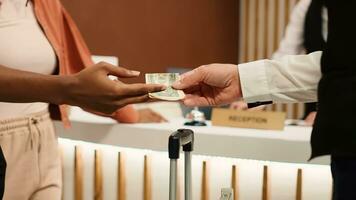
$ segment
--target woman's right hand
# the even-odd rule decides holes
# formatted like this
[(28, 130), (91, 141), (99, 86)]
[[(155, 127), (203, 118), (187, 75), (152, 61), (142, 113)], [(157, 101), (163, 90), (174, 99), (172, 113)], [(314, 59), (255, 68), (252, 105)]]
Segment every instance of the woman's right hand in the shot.
[(109, 79), (109, 75), (115, 76), (119, 78), (128, 78), (137, 77), (140, 73), (136, 71), (132, 71), (124, 68), (111, 65), (107, 63), (102, 62), (85, 69), (74, 75), (66, 77), (67, 80), (65, 85), (64, 98), (62, 99), (62, 103), (78, 106), (87, 109), (107, 114), (111, 114), (120, 108), (128, 104), (144, 102), (148, 101), (149, 99), (148, 93), (153, 92), (161, 91), (165, 89), (165, 85), (149, 84), (144, 84), (140, 83), (134, 84), (126, 84), (118, 80), (113, 80)]

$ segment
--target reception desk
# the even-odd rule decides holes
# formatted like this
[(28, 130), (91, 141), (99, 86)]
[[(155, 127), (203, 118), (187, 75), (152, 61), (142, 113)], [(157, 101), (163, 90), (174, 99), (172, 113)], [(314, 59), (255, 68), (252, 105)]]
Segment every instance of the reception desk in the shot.
[(329, 157), (318, 158), (308, 163), (311, 149), (309, 143), (311, 132), (311, 127), (286, 126), (283, 131), (275, 131), (221, 127), (211, 126), (209, 122), (207, 127), (192, 127), (184, 126), (184, 118), (171, 118), (168, 123), (156, 124), (120, 124), (110, 119), (89, 114), (84, 112), (77, 108), (74, 108), (71, 115), (72, 129), (65, 130), (59, 121), (55, 123), (59, 137), (96, 143), (114, 145), (116, 146), (164, 151), (167, 151), (168, 136), (177, 129), (184, 128), (189, 128), (195, 131), (195, 154), (250, 159), (297, 163), (329, 164)]
[[(63, 189), (64, 199), (72, 199), (79, 194), (86, 199), (101, 196), (105, 199), (125, 199), (129, 200), (146, 199), (164, 200), (168, 198), (169, 161), (167, 152), (168, 137), (171, 133), (180, 128), (192, 128), (195, 132), (195, 138), (194, 154), (192, 162), (193, 189), (193, 199), (219, 199), (221, 188), (233, 187), (240, 200), (260, 200), (265, 193), (269, 199), (292, 200), (299, 196), (306, 200), (319, 199), (324, 200), (331, 199), (332, 185), (329, 166), (323, 165), (329, 162), (327, 158), (313, 160), (314, 164), (306, 164), (310, 153), (309, 141), (311, 128), (305, 127), (286, 126), (285, 131), (268, 131), (222, 127), (183, 127), (183, 118), (170, 117), (170, 122), (161, 124), (119, 124), (112, 120), (89, 114), (75, 108), (71, 114), (72, 129), (64, 130), (60, 122), (54, 123), (61, 138), (60, 142), (63, 164)], [(180, 195), (183, 196), (183, 174), (179, 173), (179, 187)], [(183, 165), (180, 161), (179, 171), (183, 173)]]

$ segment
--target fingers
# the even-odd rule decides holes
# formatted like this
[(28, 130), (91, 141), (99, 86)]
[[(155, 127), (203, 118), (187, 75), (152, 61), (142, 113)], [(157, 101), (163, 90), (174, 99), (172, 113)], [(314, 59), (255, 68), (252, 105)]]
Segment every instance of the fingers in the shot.
[(195, 69), (180, 76), (180, 80), (176, 82), (173, 84), (173, 88), (182, 90), (196, 85), (204, 79), (204, 75), (203, 70), (204, 66), (202, 66), (200, 67)]
[(151, 123), (156, 123), (167, 122), (167, 120), (161, 115), (150, 109), (145, 110), (146, 112), (146, 117), (145, 115), (146, 120), (144, 121)]
[(185, 94), (193, 94), (200, 93), (201, 91), (201, 85), (194, 85), (196, 86), (192, 86), (188, 88), (183, 90)]
[(125, 96), (134, 96), (143, 95), (149, 93), (157, 92), (162, 91), (166, 89), (166, 87), (165, 85), (155, 84), (124, 84), (124, 85), (121, 89), (120, 87), (121, 93)]
[(168, 122), (168, 120), (161, 115), (153, 111), (151, 111), (152, 118), (153, 118), (155, 122)]
[(125, 106), (129, 104), (133, 104), (146, 102), (150, 99), (148, 94), (146, 94), (144, 95), (132, 97), (129, 97), (122, 99), (117, 102), (117, 104), (121, 107)]
[(139, 114), (139, 123), (158, 123), (167, 122), (167, 120), (162, 116), (158, 113), (149, 108), (143, 108), (145, 109), (141, 109), (137, 110)]
[(136, 77), (140, 75), (140, 72), (132, 70), (129, 70), (125, 68), (112, 65), (108, 63), (102, 62), (97, 65), (102, 66), (103, 66), (107, 73), (107, 75), (112, 75), (117, 77), (124, 78)]

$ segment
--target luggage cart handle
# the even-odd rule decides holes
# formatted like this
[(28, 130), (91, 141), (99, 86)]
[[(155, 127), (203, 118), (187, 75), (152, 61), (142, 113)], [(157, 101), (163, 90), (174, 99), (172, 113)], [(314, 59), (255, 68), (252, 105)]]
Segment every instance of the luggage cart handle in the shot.
[(194, 141), (194, 134), (192, 130), (186, 129), (180, 129), (170, 135), (169, 140), (169, 158), (172, 159), (177, 159), (179, 158), (180, 146), (183, 146), (183, 151), (188, 152), (189, 152), (193, 151)]

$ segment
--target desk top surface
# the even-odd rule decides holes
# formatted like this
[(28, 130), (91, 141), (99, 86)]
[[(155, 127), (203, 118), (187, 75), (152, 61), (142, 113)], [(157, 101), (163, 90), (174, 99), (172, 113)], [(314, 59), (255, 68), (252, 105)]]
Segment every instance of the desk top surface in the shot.
[(272, 130), (268, 130), (252, 129), (229, 127), (216, 126), (212, 126), (210, 121), (207, 121), (207, 126), (200, 127), (188, 126), (184, 126), (185, 119), (181, 118), (177, 118), (169, 119), (169, 122), (165, 123), (148, 123), (126, 124), (121, 124), (112, 119), (95, 115), (76, 109), (71, 112), (70, 120), (75, 123), (77, 122), (82, 123), (107, 125), (112, 126), (122, 126), (128, 128), (157, 130), (161, 131), (164, 130), (169, 132), (173, 132), (178, 129), (182, 128), (186, 128), (191, 129), (196, 133), (202, 134), (217, 135), (233, 136), (246, 137), (256, 138), (277, 139), (290, 141), (294, 141), (309, 142), (311, 134), (312, 128), (305, 126), (300, 126), (286, 125), (284, 130), (280, 131)]
[[(60, 137), (84, 141), (101, 144), (105, 144), (118, 146), (163, 151), (167, 151), (168, 136), (179, 128), (187, 128), (192, 129), (195, 133), (195, 153), (202, 155), (219, 156), (250, 159), (276, 161), (281, 162), (308, 163), (311, 150), (309, 142), (312, 128), (303, 126), (286, 126), (283, 131), (267, 130), (249, 129), (212, 126), (208, 121), (208, 126), (202, 127), (198, 127), (184, 126), (185, 119), (181, 118), (171, 118), (168, 123), (152, 124), (121, 124), (111, 119), (94, 115), (81, 111), (73, 111), (70, 117), (72, 124), (72, 128), (66, 131), (59, 122), (55, 123), (57, 131)], [(329, 158), (318, 158), (311, 163), (324, 164), (329, 163)]]

